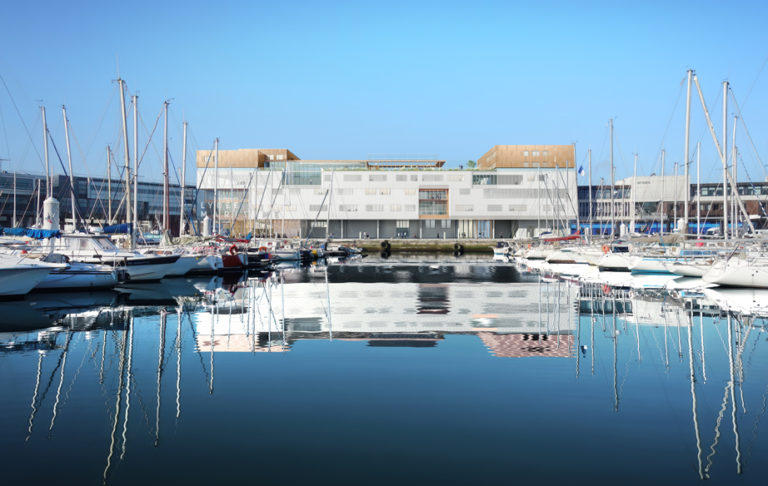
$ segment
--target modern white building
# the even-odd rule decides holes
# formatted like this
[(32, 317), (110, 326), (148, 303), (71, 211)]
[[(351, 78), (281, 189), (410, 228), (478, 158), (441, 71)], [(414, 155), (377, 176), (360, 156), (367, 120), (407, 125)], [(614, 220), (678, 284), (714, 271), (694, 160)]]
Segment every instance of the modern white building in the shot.
[[(275, 234), (287, 236), (357, 238), (490, 238), (532, 237), (536, 228), (546, 228), (568, 234), (577, 217), (577, 185), (573, 159), (561, 160), (562, 166), (545, 162), (546, 155), (526, 155), (543, 160), (527, 160), (515, 166), (499, 167), (500, 156), (494, 158), (495, 168), (486, 170), (443, 169), (443, 160), (301, 160), (286, 149), (219, 151), (218, 157), (206, 151), (197, 153), (197, 183), (199, 188), (214, 190), (217, 203), (214, 211), (213, 200), (206, 201), (210, 217), (216, 216), (218, 229), (223, 232), (229, 229), (236, 234)], [(544, 150), (530, 151), (525, 154), (549, 154)]]

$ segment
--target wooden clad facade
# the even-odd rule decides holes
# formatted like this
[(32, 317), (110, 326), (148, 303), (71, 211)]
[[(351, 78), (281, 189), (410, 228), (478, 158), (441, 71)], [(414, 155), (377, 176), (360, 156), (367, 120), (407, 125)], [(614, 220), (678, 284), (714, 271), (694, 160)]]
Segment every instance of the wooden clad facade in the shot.
[(481, 170), (489, 170), (505, 168), (575, 168), (575, 145), (496, 145), (478, 159), (477, 168)]

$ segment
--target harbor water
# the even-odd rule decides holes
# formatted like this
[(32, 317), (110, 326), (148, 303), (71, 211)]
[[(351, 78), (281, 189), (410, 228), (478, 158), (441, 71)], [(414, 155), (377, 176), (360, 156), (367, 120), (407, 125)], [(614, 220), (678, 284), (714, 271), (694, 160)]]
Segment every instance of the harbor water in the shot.
[(768, 357), (766, 323), (761, 316), (721, 305), (740, 296), (719, 300), (705, 295), (619, 289), (541, 277), (509, 264), (478, 256), (463, 257), (413, 255), (292, 268), (227, 280), (216, 277), (130, 285), (113, 293), (34, 293), (18, 301), (0, 303), (0, 461), (4, 484), (146, 484), (562, 484), (575, 481), (591, 484), (763, 484), (768, 473)]

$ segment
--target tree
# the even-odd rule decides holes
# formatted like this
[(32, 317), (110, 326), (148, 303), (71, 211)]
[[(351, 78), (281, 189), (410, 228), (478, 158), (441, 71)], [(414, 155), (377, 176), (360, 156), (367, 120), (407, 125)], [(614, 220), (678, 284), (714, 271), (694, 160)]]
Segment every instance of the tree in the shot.
[(472, 160), (469, 160), (467, 163), (467, 167), (470, 169), (474, 169), (476, 166), (476, 162)]

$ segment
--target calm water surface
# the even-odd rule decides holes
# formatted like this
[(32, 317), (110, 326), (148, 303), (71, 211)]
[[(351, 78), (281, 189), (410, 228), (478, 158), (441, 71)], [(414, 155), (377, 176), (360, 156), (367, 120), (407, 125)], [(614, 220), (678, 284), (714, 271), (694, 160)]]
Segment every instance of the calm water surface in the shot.
[(721, 311), (703, 300), (594, 288), (522, 274), (508, 264), (456, 259), (414, 258), (403, 261), (368, 259), (358, 263), (287, 270), (238, 282), (181, 279), (96, 294), (35, 294), (22, 301), (0, 303), (0, 443), (3, 484), (329, 484), (561, 484), (568, 482), (631, 484), (763, 484), (768, 474), (768, 435), (765, 414), (768, 391), (768, 356), (764, 320)]

